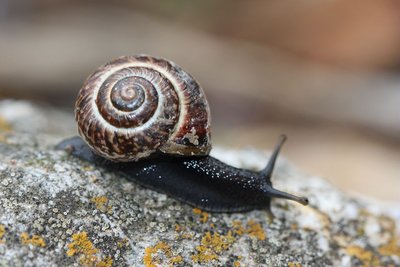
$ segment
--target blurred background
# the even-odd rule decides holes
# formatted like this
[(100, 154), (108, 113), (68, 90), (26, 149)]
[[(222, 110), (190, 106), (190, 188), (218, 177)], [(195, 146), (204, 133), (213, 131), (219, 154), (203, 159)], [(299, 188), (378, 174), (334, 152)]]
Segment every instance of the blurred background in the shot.
[[(400, 200), (400, 0), (392, 0), (270, 1), (187, 0), (153, 1), (118, 0), (114, 1), (32, 0), (0, 0), (0, 99), (27, 99), (41, 106), (55, 106), (72, 114), (75, 97), (84, 79), (100, 65), (118, 56), (143, 53), (167, 58), (176, 62), (195, 77), (206, 91), (212, 110), (213, 141), (215, 145), (237, 148), (252, 147), (265, 150), (272, 149), (279, 134), (286, 133), (290, 138), (282, 154), (300, 169), (310, 174), (322, 176), (346, 191), (387, 200)], [(72, 116), (60, 123), (73, 123)]]

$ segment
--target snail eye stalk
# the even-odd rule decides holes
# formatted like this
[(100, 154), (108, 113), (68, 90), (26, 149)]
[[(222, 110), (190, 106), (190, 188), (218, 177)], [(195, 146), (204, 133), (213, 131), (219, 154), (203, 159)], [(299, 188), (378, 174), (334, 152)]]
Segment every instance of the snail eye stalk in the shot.
[(281, 135), (279, 138), (278, 142), (268, 162), (265, 168), (260, 171), (260, 175), (264, 176), (268, 182), (270, 181), (277, 158), (282, 147), (284, 143), (287, 139), (287, 136), (285, 135)]
[(288, 199), (289, 200), (295, 201), (303, 205), (308, 205), (309, 203), (309, 202), (308, 198), (304, 197), (300, 197), (281, 191), (274, 188), (270, 186), (265, 186), (263, 189), (265, 195), (269, 198), (273, 197), (276, 198)]

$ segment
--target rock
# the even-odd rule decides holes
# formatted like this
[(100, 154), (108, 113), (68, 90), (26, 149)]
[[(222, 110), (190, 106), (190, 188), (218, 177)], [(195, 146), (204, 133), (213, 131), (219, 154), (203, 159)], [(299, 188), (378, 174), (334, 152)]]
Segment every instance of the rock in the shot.
[[(277, 188), (309, 197), (310, 205), (306, 206), (283, 200), (272, 200), (272, 210), (275, 216), (271, 222), (264, 210), (230, 214), (207, 213), (184, 204), (167, 196), (145, 188), (126, 180), (115, 173), (96, 167), (72, 157), (66, 151), (58, 151), (53, 148), (56, 143), (62, 140), (63, 134), (13, 132), (14, 122), (5, 120), (12, 130), (1, 127), (0, 136), (0, 266), (256, 266), (352, 266), (356, 265), (375, 266), (400, 265), (399, 229), (400, 213), (398, 206), (366, 199), (348, 196), (321, 178), (305, 175), (281, 157), (272, 181)], [(268, 154), (254, 150), (239, 151), (217, 148), (213, 152), (216, 157), (237, 166), (254, 169), (261, 168), (267, 160)], [(49, 119), (42, 113), (43, 121)]]
[[(72, 114), (69, 114), (65, 112), (48, 107), (38, 106), (26, 101), (8, 100), (0, 100), (0, 129), (6, 130), (9, 128), (15, 131), (35, 134), (42, 133), (66, 136), (70, 136), (75, 134), (75, 122)], [(4, 124), (1, 124), (3, 120)]]

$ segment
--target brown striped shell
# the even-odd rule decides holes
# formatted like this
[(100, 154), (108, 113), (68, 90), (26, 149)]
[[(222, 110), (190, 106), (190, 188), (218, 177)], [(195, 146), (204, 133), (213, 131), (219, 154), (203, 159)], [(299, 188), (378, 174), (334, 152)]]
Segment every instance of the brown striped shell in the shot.
[(125, 56), (116, 59), (102, 66), (87, 78), (80, 91), (77, 99), (75, 116), (77, 121), (79, 134), (97, 154), (113, 161), (136, 161), (158, 152), (176, 155), (188, 156), (193, 155), (207, 155), (211, 149), (210, 132), (210, 116), (209, 107), (203, 91), (195, 79), (174, 63), (163, 59), (146, 56)]

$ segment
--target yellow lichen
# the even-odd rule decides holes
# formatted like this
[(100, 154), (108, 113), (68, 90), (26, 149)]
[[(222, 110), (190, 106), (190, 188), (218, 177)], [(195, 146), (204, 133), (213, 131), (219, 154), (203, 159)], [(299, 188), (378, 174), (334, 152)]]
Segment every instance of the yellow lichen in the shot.
[(95, 266), (98, 267), (111, 267), (113, 263), (113, 259), (110, 257), (112, 256), (108, 256), (106, 257), (102, 260), (98, 262), (97, 262)]
[(43, 238), (38, 235), (34, 235), (30, 238), (28, 234), (29, 233), (24, 232), (20, 234), (21, 240), (21, 241), (23, 245), (31, 245), (39, 247), (45, 247), (46, 245), (46, 243)]
[(266, 238), (266, 237), (265, 233), (260, 224), (255, 222), (251, 220), (250, 220), (247, 225), (248, 225), (248, 229), (246, 231), (250, 236), (254, 236), (255, 237), (259, 240), (265, 240)]
[(244, 234), (249, 234), (247, 235), (253, 236), (260, 240), (265, 240), (266, 236), (266, 235), (260, 224), (255, 222), (252, 220), (250, 220), (247, 224), (247, 228), (243, 227), (241, 222), (239, 221), (234, 221), (233, 224), (233, 230), (235, 234), (240, 236)]
[(170, 258), (169, 263), (172, 265), (179, 264), (183, 262), (183, 260), (182, 256), (177, 256)]
[(378, 250), (380, 254), (387, 256), (399, 256), (400, 258), (400, 247), (399, 243), (400, 239), (399, 237), (396, 237), (396, 224), (395, 222), (392, 218), (382, 215), (379, 218), (380, 222), (383, 227), (390, 235), (390, 239), (388, 243), (384, 245), (380, 246)]
[(70, 256), (81, 253), (85, 255), (93, 255), (97, 253), (98, 249), (95, 248), (90, 240), (88, 240), (86, 232), (78, 232), (80, 233), (73, 234), (72, 237), (73, 242), (69, 244), (68, 243), (68, 248), (67, 255)]
[(0, 224), (0, 244), (5, 243), (5, 239), (3, 238), (6, 232), (5, 227), (4, 225)]
[(194, 234), (193, 233), (185, 232), (186, 228), (185, 226), (182, 226), (178, 224), (175, 225), (175, 230), (178, 234), (176, 238), (179, 239), (193, 239)]
[(235, 240), (230, 230), (227, 235), (221, 235), (217, 233), (211, 234), (211, 232), (206, 232), (201, 241), (201, 245), (196, 247), (197, 252), (198, 253), (192, 256), (192, 261), (200, 263), (206, 263), (210, 261), (218, 259), (218, 255), (223, 251), (227, 250), (232, 245)]
[(209, 262), (213, 260), (217, 260), (218, 258), (218, 254), (214, 251), (211, 249), (204, 246), (199, 246), (195, 248), (198, 251), (197, 254), (192, 256), (192, 259), (194, 262), (205, 263)]
[[(146, 267), (150, 267), (163, 266), (167, 264), (171, 266), (182, 263), (183, 259), (181, 256), (174, 256), (170, 247), (167, 243), (163, 242), (159, 242), (154, 246), (145, 248), (145, 251), (143, 259), (144, 264)], [(167, 263), (163, 262), (162, 256), (163, 254), (166, 258), (166, 262), (169, 262)], [(161, 251), (160, 255), (157, 254)]]
[(395, 255), (400, 257), (400, 247), (398, 244), (398, 240), (397, 240), (394, 238), (390, 240), (389, 243), (382, 246), (378, 248), (379, 253), (385, 256), (391, 256)]
[(376, 266), (380, 266), (380, 263), (378, 258), (374, 255), (372, 251), (369, 251), (359, 246), (353, 245), (349, 246), (348, 246), (346, 250), (349, 255), (357, 257), (363, 264), (364, 267), (371, 266), (375, 267)]
[[(379, 254), (386, 256), (400, 256), (400, 238), (396, 234), (396, 225), (395, 221), (391, 218), (385, 215), (380, 215), (378, 216), (366, 210), (361, 210), (358, 216), (365, 217), (370, 217), (377, 218), (379, 222), (380, 226), (384, 232), (388, 233), (390, 238), (386, 244), (380, 246), (378, 249)], [(364, 226), (362, 226), (362, 230), (358, 229), (358, 235), (364, 235), (365, 233)]]
[(202, 210), (201, 212), (201, 209), (197, 208), (193, 208), (193, 210), (192, 210), (194, 214), (201, 214)]
[(241, 222), (239, 221), (233, 221), (233, 229), (234, 233), (240, 236), (244, 234), (246, 231), (247, 230), (243, 227)]
[(198, 215), (201, 215), (200, 222), (205, 223), (207, 222), (209, 217), (209, 213), (205, 212), (198, 208), (194, 208), (193, 210), (193, 214), (194, 213)]
[(178, 224), (175, 224), (175, 230), (176, 232), (180, 232), (183, 231), (183, 227)]
[(108, 198), (105, 196), (96, 196), (98, 197), (93, 197), (91, 200), (91, 202), (95, 204), (97, 209), (103, 212), (106, 212), (111, 213), (112, 211), (112, 207), (109, 205), (107, 205), (108, 201)]
[(180, 237), (183, 239), (192, 239), (194, 236), (194, 234), (190, 233), (182, 233)]
[(68, 244), (67, 256), (79, 255), (79, 263), (84, 266), (107, 267), (112, 266), (113, 260), (109, 255), (103, 259), (96, 255), (99, 251), (88, 238), (86, 232), (80, 232), (73, 235), (72, 236), (73, 243)]
[(120, 248), (124, 248), (122, 247), (127, 246), (129, 245), (128, 240), (129, 239), (125, 238), (121, 240), (120, 239), (117, 243), (117, 246)]
[(236, 258), (236, 260), (234, 260), (233, 265), (233, 267), (241, 267), (242, 265), (243, 264), (239, 261), (241, 261), (243, 257), (238, 255), (234, 255), (234, 258)]
[(5, 131), (3, 132), (11, 131), (12, 127), (11, 129), (11, 126), (4, 118), (0, 117), (0, 131)]
[(289, 262), (288, 265), (288, 267), (301, 267), (301, 263), (295, 262)]

